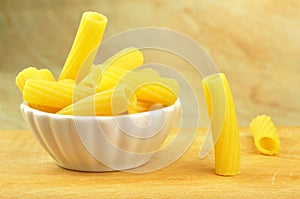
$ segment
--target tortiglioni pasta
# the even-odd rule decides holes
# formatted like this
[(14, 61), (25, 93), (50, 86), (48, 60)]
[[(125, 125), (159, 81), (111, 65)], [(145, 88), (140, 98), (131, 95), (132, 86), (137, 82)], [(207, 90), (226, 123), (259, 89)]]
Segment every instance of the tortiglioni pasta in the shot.
[(269, 155), (274, 155), (278, 154), (280, 146), (280, 142), (277, 131), (271, 119), (271, 117), (264, 115), (263, 115), (255, 117), (250, 124), (250, 132), (252, 133), (254, 140), (255, 145), (258, 150), (259, 151), (264, 154)]
[(143, 64), (144, 58), (142, 53), (137, 49), (133, 47), (129, 47), (122, 50), (117, 53), (104, 62), (103, 61), (103, 65), (105, 65), (109, 67), (116, 67), (124, 69), (131, 70), (137, 68)]
[(97, 92), (113, 88), (119, 84), (123, 84), (130, 85), (135, 91), (138, 100), (147, 101), (154, 103), (158, 103), (164, 106), (167, 106), (172, 104), (176, 101), (179, 90), (178, 82), (172, 79), (153, 76), (153, 75), (149, 76), (144, 72), (140, 72), (130, 71), (114, 67), (110, 67), (104, 72), (100, 82), (97, 88)]
[[(226, 78), (224, 74), (220, 73), (209, 76), (203, 79), (202, 83), (203, 83), (204, 92), (206, 99), (208, 111), (211, 119), (211, 125), (217, 125), (212, 127), (213, 137), (215, 142), (215, 170), (216, 174), (221, 175), (229, 176), (236, 175), (240, 172), (240, 141), (238, 125), (235, 108), (230, 89)], [(221, 104), (225, 110), (225, 115), (220, 114), (220, 112), (217, 107)], [(215, 129), (221, 129), (221, 132), (219, 132)]]
[(58, 112), (58, 114), (72, 115), (89, 116), (107, 116), (116, 115), (127, 112), (129, 104), (129, 99), (131, 99), (131, 103), (136, 103), (136, 99), (129, 88), (124, 86), (114, 89), (108, 90), (96, 93), (80, 100), (66, 107)]
[(44, 80), (55, 81), (55, 79), (52, 74), (48, 69), (41, 69), (39, 70), (34, 67), (29, 67), (25, 69), (24, 69), (17, 75), (16, 80), (16, 84), (21, 92), (23, 91), (23, 87), (24, 87), (26, 81), (30, 79), (35, 79)]
[(98, 66), (93, 66), (88, 74), (80, 81), (79, 85), (82, 86), (90, 87), (96, 89), (98, 82), (101, 78), (105, 67), (104, 65), (96, 65)]
[(96, 55), (97, 49), (101, 42), (103, 34), (105, 30), (107, 22), (107, 18), (99, 13), (93, 12), (85, 12), (82, 16), (81, 20), (73, 45), (58, 80), (67, 79), (72, 79), (78, 82), (83, 79), (89, 71), (92, 64)]
[[(161, 77), (156, 70), (150, 68), (135, 70), (144, 63), (144, 57), (142, 53), (139, 49), (132, 47), (126, 48), (115, 54), (101, 64), (93, 66), (93, 62), (102, 38), (107, 22), (107, 18), (99, 13), (93, 12), (85, 12), (82, 16), (78, 30), (71, 49), (57, 82), (49, 70), (45, 69), (38, 70), (32, 66), (19, 73), (16, 79), (16, 84), (22, 92), (24, 101), (31, 107), (43, 111), (52, 113), (82, 115), (112, 115), (143, 112), (171, 105), (176, 101), (179, 91), (179, 84), (173, 79)], [(131, 98), (130, 102), (127, 98)]]
[(60, 109), (65, 107), (80, 99), (92, 94), (95, 91), (91, 88), (77, 86), (69, 81), (66, 82), (62, 81), (56, 82), (44, 80), (39, 80), (31, 79), (26, 81), (23, 91), (23, 98), (27, 103), (32, 104), (41, 105), (55, 108)]

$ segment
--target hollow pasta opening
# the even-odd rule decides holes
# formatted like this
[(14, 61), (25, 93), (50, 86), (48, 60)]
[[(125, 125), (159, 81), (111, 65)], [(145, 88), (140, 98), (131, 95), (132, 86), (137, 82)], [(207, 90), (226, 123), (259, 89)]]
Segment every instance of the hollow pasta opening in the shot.
[(83, 16), (87, 17), (87, 19), (96, 21), (97, 22), (107, 22), (107, 18), (103, 15), (95, 12), (87, 12), (83, 14), (85, 15)]
[(268, 151), (272, 151), (275, 150), (276, 146), (276, 144), (271, 138), (267, 137), (264, 137), (260, 139), (260, 144), (264, 149)]

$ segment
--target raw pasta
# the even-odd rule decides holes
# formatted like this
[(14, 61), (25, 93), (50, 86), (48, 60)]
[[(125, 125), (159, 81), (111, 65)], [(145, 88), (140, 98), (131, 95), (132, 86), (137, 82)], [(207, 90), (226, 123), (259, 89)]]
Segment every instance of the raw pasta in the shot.
[(127, 87), (117, 87), (119, 88), (99, 92), (95, 94), (82, 99), (66, 107), (58, 112), (58, 114), (70, 115), (91, 116), (107, 116), (116, 115), (124, 113), (128, 111), (129, 99), (131, 99), (131, 103), (136, 103), (136, 99), (134, 95), (131, 94), (131, 90)]
[(128, 110), (128, 113), (132, 114), (135, 113), (145, 112), (151, 110), (155, 110), (163, 107), (162, 106), (162, 105), (155, 103), (147, 101), (139, 100), (135, 103), (130, 103)]
[[(137, 88), (147, 84), (151, 84), (156, 85), (154, 84), (161, 85), (162, 85), (171, 91), (176, 95), (178, 95), (179, 91), (179, 86), (177, 81), (173, 79), (169, 78), (160, 77), (159, 75), (154, 75), (152, 71), (151, 70), (145, 71), (147, 69), (144, 69), (140, 71), (130, 71), (130, 73), (127, 73), (125, 77), (121, 81), (122, 84), (123, 82), (132, 86), (133, 87)], [(150, 72), (150, 74), (148, 73), (146, 72)]]
[(29, 67), (25, 69), (24, 69), (17, 75), (16, 80), (16, 84), (21, 92), (22, 91), (26, 81), (30, 79), (37, 79), (44, 80), (55, 81), (55, 79), (50, 71), (46, 69), (42, 69), (38, 70), (34, 67)]
[(31, 79), (26, 82), (23, 91), (23, 99), (29, 104), (36, 104), (34, 108), (39, 107), (36, 105), (41, 105), (55, 108), (60, 109), (71, 104), (76, 101), (94, 93), (93, 89), (80, 86), (77, 86), (70, 81), (64, 82), (66, 81), (53, 82), (55, 81), (39, 80)]
[(38, 110), (45, 112), (51, 113), (55, 113), (61, 109), (61, 108), (47, 106), (38, 104), (30, 103), (28, 103), (28, 107), (29, 105), (30, 107), (35, 109)]
[(105, 65), (109, 67), (111, 66), (120, 68), (130, 70), (137, 68), (143, 64), (144, 59), (143, 55), (138, 49), (131, 47), (130, 47), (122, 50), (111, 57), (104, 62), (103, 61), (103, 65)]
[(154, 103), (158, 103), (164, 106), (167, 106), (172, 104), (176, 101), (179, 90), (179, 85), (174, 79), (164, 78), (157, 76), (157, 77), (152, 74), (148, 75), (145, 71), (141, 72), (130, 71), (114, 67), (111, 67), (106, 70), (103, 75), (99, 85), (97, 88), (97, 91), (100, 91), (113, 88), (119, 84), (123, 84), (130, 85), (135, 91), (138, 100), (147, 101)]
[(52, 113), (82, 115), (117, 115), (125, 112), (130, 113), (135, 113), (147, 111), (171, 105), (176, 101), (179, 91), (179, 84), (173, 79), (160, 77), (159, 73), (155, 69), (148, 68), (135, 70), (144, 63), (144, 57), (142, 53), (139, 49), (132, 47), (126, 48), (118, 52), (101, 64), (97, 65), (92, 65), (102, 39), (107, 23), (107, 18), (99, 13), (93, 12), (85, 12), (82, 16), (72, 47), (57, 82), (49, 70), (45, 69), (38, 70), (33, 67), (27, 68), (20, 72), (16, 78), (16, 84), (22, 93), (24, 101), (32, 108), (43, 111)]
[(146, 100), (151, 102), (160, 104), (165, 107), (166, 106), (168, 106), (174, 104), (177, 99), (177, 95), (163, 84), (153, 83), (149, 83), (151, 84), (146, 84), (137, 89), (135, 92), (136, 95), (138, 100)]
[(160, 77), (159, 75), (154, 69), (148, 68), (137, 71), (131, 71), (119, 68), (113, 67), (106, 69), (99, 84), (96, 91), (100, 91), (112, 88), (116, 86), (117, 84), (121, 83), (128, 84), (131, 86), (136, 87), (137, 85), (141, 85), (145, 83), (162, 84), (169, 88), (171, 90), (177, 95), (179, 92), (179, 86), (177, 81), (173, 79)]
[(37, 78), (34, 79), (37, 79), (46, 80), (55, 81), (55, 79), (51, 72), (47, 69), (41, 69), (37, 71)]
[[(204, 78), (202, 82), (208, 110), (211, 120), (212, 129), (213, 137), (215, 142), (215, 170), (216, 174), (221, 175), (229, 176), (236, 175), (240, 172), (240, 142), (238, 125), (234, 103), (232, 97), (231, 91), (226, 78), (224, 74), (220, 73), (221, 74), (215, 74)], [(225, 109), (224, 116), (220, 111), (223, 107)]]
[(64, 80), (60, 80), (58, 81), (62, 84), (69, 84), (73, 86), (77, 83), (73, 80), (71, 79), (62, 79)]
[(126, 75), (123, 80), (122, 78), (121, 84), (123, 83), (131, 86), (135, 91), (138, 100), (147, 101), (151, 102), (154, 104), (159, 104), (163, 106), (168, 106), (174, 103), (177, 99), (178, 94), (179, 90), (179, 86), (176, 80), (168, 78), (163, 78), (159, 76), (154, 76), (152, 75), (150, 76), (144, 72), (139, 72), (141, 71), (135, 72), (131, 71), (131, 72), (126, 74)]
[(84, 78), (79, 84), (79, 85), (93, 88), (95, 89), (97, 86), (99, 80), (100, 80), (104, 70), (104, 66), (103, 65), (99, 65), (97, 66), (93, 66), (91, 69), (91, 70), (87, 76), (85, 77)]
[(89, 71), (92, 64), (96, 55), (97, 51), (102, 39), (103, 34), (105, 30), (107, 22), (107, 18), (99, 13), (93, 12), (85, 12), (82, 17), (73, 45), (60, 75), (59, 80), (66, 79), (72, 79), (78, 82), (83, 79)]
[(264, 115), (263, 115), (255, 117), (250, 124), (250, 131), (252, 134), (254, 138), (254, 142), (257, 149), (262, 153), (268, 155), (274, 155), (278, 154), (280, 146), (280, 142), (277, 131), (271, 119), (271, 117)]
[(103, 91), (105, 90), (114, 88), (118, 83), (129, 71), (129, 70), (122, 69), (114, 67), (108, 67), (110, 68), (106, 68), (103, 73), (101, 79), (98, 84), (96, 90), (98, 92)]

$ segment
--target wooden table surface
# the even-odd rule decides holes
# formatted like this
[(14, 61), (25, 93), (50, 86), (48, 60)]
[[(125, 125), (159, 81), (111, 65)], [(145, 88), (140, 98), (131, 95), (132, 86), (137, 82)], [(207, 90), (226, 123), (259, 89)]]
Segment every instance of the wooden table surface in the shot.
[[(252, 138), (247, 128), (241, 128), (241, 173), (234, 177), (225, 177), (214, 175), (214, 169), (213, 152), (201, 160), (197, 157), (205, 129), (200, 129), (193, 143), (183, 156), (174, 163), (167, 167), (154, 172), (138, 174), (123, 172), (91, 173), (66, 170), (57, 166), (41, 147), (29, 130), (0, 131), (0, 198), (101, 198), (105, 197), (130, 198), (186, 197), (191, 196), (199, 198), (277, 198), (295, 198), (300, 197), (300, 127), (280, 127), (278, 130), (281, 142), (281, 149), (278, 156), (266, 156), (259, 153), (254, 146)], [(151, 162), (164, 157), (153, 156)], [(195, 131), (187, 130), (186, 137)]]

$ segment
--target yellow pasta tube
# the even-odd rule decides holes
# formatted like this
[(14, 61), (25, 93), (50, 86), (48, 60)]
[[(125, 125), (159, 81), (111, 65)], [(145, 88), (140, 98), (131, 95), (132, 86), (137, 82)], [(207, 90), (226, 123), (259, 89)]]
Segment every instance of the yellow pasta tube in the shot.
[(39, 70), (34, 67), (29, 67), (27, 68), (22, 70), (17, 76), (15, 82), (18, 87), (20, 91), (22, 91), (26, 81), (30, 79), (39, 79), (44, 80), (55, 81), (55, 79), (52, 74), (48, 69), (41, 69)]
[[(204, 78), (202, 82), (207, 105), (209, 116), (210, 114), (212, 129), (213, 136), (215, 143), (215, 170), (216, 174), (221, 175), (229, 176), (236, 175), (240, 172), (240, 142), (238, 125), (234, 103), (232, 97), (231, 91), (226, 78), (224, 74), (220, 73), (221, 74), (215, 74)], [(221, 114), (220, 109), (217, 108), (221, 105), (225, 110), (225, 114)]]
[(37, 71), (37, 76), (39, 77), (35, 79), (37, 79), (46, 80), (55, 81), (55, 79), (51, 72), (47, 69), (41, 69)]
[(52, 107), (51, 107), (43, 105), (38, 104), (28, 103), (28, 106), (37, 110), (39, 110), (45, 112), (51, 113), (55, 113), (61, 109), (62, 108)]
[(96, 55), (97, 49), (101, 42), (103, 34), (105, 30), (107, 22), (107, 18), (99, 13), (93, 12), (85, 12), (82, 16), (81, 20), (73, 45), (69, 54), (67, 58), (61, 73), (58, 80), (67, 79), (72, 79), (78, 82), (83, 79), (89, 71), (94, 59)]
[(98, 82), (101, 78), (102, 74), (104, 70), (104, 67), (102, 66), (93, 66), (91, 69), (91, 70), (85, 78), (80, 81), (79, 85), (93, 88), (95, 89), (97, 86)]
[(146, 74), (139, 72), (131, 72), (127, 74), (126, 75), (122, 82), (126, 83), (132, 87), (135, 91), (138, 100), (147, 101), (151, 102), (154, 104), (159, 104), (163, 106), (168, 106), (174, 104), (177, 99), (177, 98), (179, 91), (179, 86), (177, 81), (173, 79), (158, 77), (160, 76), (150, 76)]
[(119, 88), (104, 91), (96, 93), (95, 94), (82, 99), (72, 104), (57, 112), (59, 114), (69, 115), (92, 116), (96, 115), (97, 116), (108, 116), (121, 114), (127, 112), (129, 104), (129, 100), (131, 97), (131, 103), (136, 103), (136, 98), (132, 95), (131, 90), (127, 87), (117, 87)]
[(60, 82), (62, 84), (69, 84), (74, 86), (76, 83), (74, 80), (70, 79), (65, 79), (57, 81)]
[(177, 95), (178, 95), (179, 91), (179, 85), (177, 81), (173, 79), (169, 78), (160, 77), (158, 73), (152, 72), (156, 70), (146, 69), (142, 69), (144, 70), (134, 71), (130, 71), (130, 73), (126, 74), (126, 75), (122, 81), (123, 82), (128, 84), (134, 87), (140, 86), (144, 84), (156, 84), (163, 85), (167, 88), (173, 92)]
[(148, 111), (151, 107), (153, 103), (145, 101), (142, 101), (138, 100), (137, 103), (129, 105), (128, 109), (128, 113), (131, 114), (135, 113), (144, 112)]
[(139, 100), (135, 103), (130, 103), (129, 107), (128, 108), (128, 113), (130, 114), (144, 112), (152, 110), (156, 110), (157, 109), (162, 108), (162, 105), (155, 103), (147, 101)]
[(254, 138), (254, 142), (257, 149), (262, 153), (268, 155), (274, 155), (278, 154), (280, 146), (280, 142), (277, 131), (271, 119), (271, 117), (264, 115), (263, 115), (255, 117), (250, 124), (250, 131), (252, 134)]
[(114, 88), (118, 83), (129, 71), (129, 70), (122, 69), (114, 67), (108, 67), (110, 68), (106, 68), (103, 73), (101, 79), (98, 84), (96, 89), (97, 91), (98, 92), (103, 91), (105, 90)]
[(76, 85), (71, 83), (70, 81), (66, 82), (62, 81), (58, 82), (49, 81), (45, 80), (37, 80), (31, 79), (26, 82), (23, 91), (23, 99), (29, 104), (36, 104), (35, 108), (39, 106), (36, 105), (42, 105), (47, 107), (51, 107), (55, 108), (60, 109), (68, 105), (93, 93), (93, 89)]
[(108, 89), (114, 88), (118, 84), (125, 84), (130, 86), (136, 90), (137, 99), (145, 101), (150, 101), (153, 103), (158, 103), (164, 105), (162, 106), (167, 106), (172, 104), (176, 101), (179, 90), (179, 86), (176, 80), (172, 79), (153, 76), (153, 75), (149, 76), (147, 73), (130, 71), (114, 67), (110, 67), (105, 71), (99, 84), (96, 91), (102, 91)]
[(149, 84), (146, 84), (142, 86), (135, 91), (136, 96), (138, 100), (142, 100), (149, 101), (153, 103), (157, 103), (160, 104), (165, 107), (166, 106), (168, 106), (174, 104), (177, 99), (177, 95), (171, 90), (164, 85), (162, 84), (153, 83)]
[(143, 64), (144, 59), (143, 55), (138, 49), (131, 47), (130, 47), (122, 50), (111, 57), (104, 62), (103, 61), (103, 65), (105, 65), (109, 67), (111, 66), (125, 69), (130, 70), (137, 68)]

